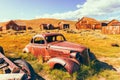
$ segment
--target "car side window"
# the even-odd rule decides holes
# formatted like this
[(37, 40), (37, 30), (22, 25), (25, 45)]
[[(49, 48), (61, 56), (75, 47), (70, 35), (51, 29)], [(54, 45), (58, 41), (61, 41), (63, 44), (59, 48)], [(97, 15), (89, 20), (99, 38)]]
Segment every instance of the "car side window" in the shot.
[(64, 41), (64, 38), (61, 36), (56, 36), (56, 41)]
[(53, 42), (53, 36), (48, 36), (47, 38), (46, 36), (46, 40), (49, 44), (49, 42)]
[(43, 38), (41, 37), (38, 37), (34, 38), (34, 43), (37, 44), (44, 44), (45, 42)]

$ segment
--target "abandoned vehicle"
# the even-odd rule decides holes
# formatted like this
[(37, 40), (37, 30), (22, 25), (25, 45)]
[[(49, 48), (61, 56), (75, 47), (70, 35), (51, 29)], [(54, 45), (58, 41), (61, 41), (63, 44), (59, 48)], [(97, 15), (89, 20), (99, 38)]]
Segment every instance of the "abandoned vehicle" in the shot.
[(35, 75), (35, 73), (32, 67), (29, 63), (24, 60), (20, 59), (11, 60), (4, 55), (4, 51), (2, 47), (0, 45), (0, 69), (4, 70), (3, 71), (3, 74), (0, 75), (0, 80), (36, 80), (37, 78)]
[(23, 50), (24, 53), (31, 53), (35, 56), (37, 57), (41, 56), (43, 61), (43, 62), (47, 62), (50, 65), (51, 69), (62, 66), (63, 68), (64, 66), (65, 70), (67, 70), (70, 74), (78, 70), (81, 64), (88, 65), (89, 65), (90, 61), (91, 60), (96, 57), (90, 52), (90, 49), (85, 47), (85, 46), (73, 43), (67, 41), (64, 36), (60, 33), (46, 33), (42, 34), (38, 34), (32, 37), (32, 38), (29, 44), (25, 46), (25, 48)]

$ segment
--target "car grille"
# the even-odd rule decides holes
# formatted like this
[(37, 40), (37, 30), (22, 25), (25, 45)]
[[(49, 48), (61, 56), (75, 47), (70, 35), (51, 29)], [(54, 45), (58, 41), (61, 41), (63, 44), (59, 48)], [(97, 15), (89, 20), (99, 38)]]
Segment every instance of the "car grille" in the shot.
[(89, 49), (85, 49), (82, 53), (83, 60), (83, 64), (88, 65), (90, 64), (90, 60), (89, 55), (90, 50)]

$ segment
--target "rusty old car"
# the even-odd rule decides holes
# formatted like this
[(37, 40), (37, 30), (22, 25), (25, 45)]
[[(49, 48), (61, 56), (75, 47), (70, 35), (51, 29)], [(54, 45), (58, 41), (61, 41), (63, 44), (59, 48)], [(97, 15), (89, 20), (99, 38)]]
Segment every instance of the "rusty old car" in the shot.
[(69, 72), (70, 74), (78, 70), (81, 64), (89, 65), (90, 63), (90, 59), (92, 59), (93, 55), (90, 51), (90, 49), (82, 45), (73, 43), (67, 41), (64, 36), (60, 33), (44, 33), (42, 34), (37, 34), (34, 36), (32, 38), (29, 44), (25, 46), (25, 48), (23, 50), (24, 53), (31, 53), (36, 57), (37, 57), (41, 56), (43, 61), (43, 62), (47, 62), (53, 70), (53, 68), (56, 68), (61, 66), (65, 68), (65, 70)]
[(36, 77), (34, 70), (30, 64), (24, 60), (22, 59), (11, 59), (13, 58), (10, 59), (5, 56), (4, 51), (2, 46), (0, 46), (0, 72), (1, 70), (0, 76), (0, 80), (36, 80), (37, 79), (37, 75)]

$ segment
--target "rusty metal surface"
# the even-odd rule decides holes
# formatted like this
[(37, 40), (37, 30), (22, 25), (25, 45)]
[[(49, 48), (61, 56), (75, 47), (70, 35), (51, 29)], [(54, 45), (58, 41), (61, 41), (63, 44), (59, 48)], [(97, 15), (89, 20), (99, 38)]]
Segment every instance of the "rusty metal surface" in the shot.
[(63, 42), (55, 43), (51, 43), (51, 44), (50, 48), (60, 49), (65, 50), (63, 49), (68, 50), (73, 50), (81, 52), (85, 49), (87, 48), (82, 45), (77, 44), (65, 41)]
[[(9, 68), (12, 70), (16, 68), (20, 68), (17, 66), (11, 61), (0, 52), (0, 58), (4, 59), (5, 61), (6, 62), (7, 62)], [(21, 73), (25, 73), (21, 70), (20, 71)]]
[[(21, 79), (24, 76), (25, 80), (27, 80), (31, 78), (30, 76), (24, 76), (24, 75), (27, 75), (23, 70), (26, 70), (28, 72), (28, 75), (30, 72), (27, 69), (24, 68), (24, 66), (22, 67), (22, 69), (16, 65), (15, 63), (10, 60), (6, 57), (0, 52), (0, 69), (3, 69), (4, 72), (3, 72), (4, 74), (2, 74), (0, 75), (0, 80), (21, 80)], [(3, 77), (3, 76), (7, 76), (7, 77)], [(8, 74), (6, 75), (6, 74)], [(10, 74), (10, 75), (9, 75)], [(7, 75), (8, 75), (8, 76)]]
[(76, 61), (71, 59), (71, 58), (60, 57), (56, 57), (51, 59), (48, 61), (48, 63), (52, 69), (53, 69), (56, 64), (60, 64), (61, 65), (71, 74), (76, 71), (79, 70), (80, 64), (78, 63), (76, 62), (78, 61), (74, 62)]

